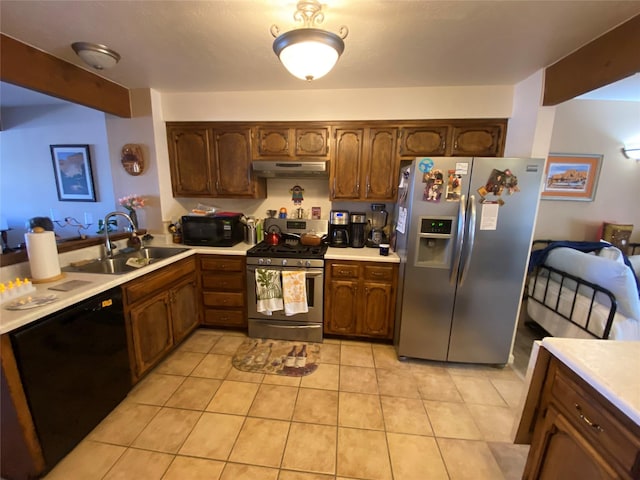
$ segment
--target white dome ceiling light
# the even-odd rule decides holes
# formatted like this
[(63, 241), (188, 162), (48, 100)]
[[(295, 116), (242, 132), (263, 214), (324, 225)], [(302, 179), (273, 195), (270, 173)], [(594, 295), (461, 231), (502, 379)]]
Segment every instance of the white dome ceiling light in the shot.
[(109, 48), (104, 45), (87, 42), (76, 42), (71, 45), (76, 54), (88, 65), (98, 70), (105, 70), (111, 68), (117, 64), (121, 57), (117, 52)]
[(287, 70), (294, 76), (303, 80), (311, 81), (322, 77), (331, 71), (344, 49), (343, 39), (349, 34), (347, 26), (341, 26), (338, 34), (313, 27), (323, 23), (324, 15), (321, 4), (316, 0), (300, 0), (297, 4), (297, 9), (293, 17), (296, 22), (302, 23), (302, 27), (279, 35), (279, 28), (275, 25), (271, 25), (271, 33), (275, 39), (273, 45), (273, 50)]

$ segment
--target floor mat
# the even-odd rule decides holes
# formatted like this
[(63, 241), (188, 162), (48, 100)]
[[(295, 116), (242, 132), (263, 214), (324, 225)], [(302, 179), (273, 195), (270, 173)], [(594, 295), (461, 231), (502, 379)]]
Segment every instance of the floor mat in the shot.
[(318, 368), (320, 353), (320, 344), (316, 343), (248, 338), (240, 345), (233, 358), (232, 363), (234, 367), (240, 370), (249, 372), (274, 374), (290, 376), (304, 376), (312, 373)]

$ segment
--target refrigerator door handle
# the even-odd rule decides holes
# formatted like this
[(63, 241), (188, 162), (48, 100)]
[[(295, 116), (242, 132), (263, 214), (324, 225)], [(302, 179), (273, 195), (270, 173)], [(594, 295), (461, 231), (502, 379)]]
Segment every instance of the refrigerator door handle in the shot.
[(463, 285), (470, 266), (474, 245), (476, 226), (476, 211), (475, 196), (471, 195), (469, 199), (469, 208), (470, 212), (467, 233), (467, 251), (459, 281), (459, 285)]
[(456, 240), (455, 247), (453, 251), (453, 264), (450, 273), (450, 284), (455, 285), (458, 275), (458, 271), (460, 266), (460, 262), (464, 244), (464, 229), (466, 218), (466, 196), (462, 195), (459, 203), (460, 205), (457, 219), (456, 236)]

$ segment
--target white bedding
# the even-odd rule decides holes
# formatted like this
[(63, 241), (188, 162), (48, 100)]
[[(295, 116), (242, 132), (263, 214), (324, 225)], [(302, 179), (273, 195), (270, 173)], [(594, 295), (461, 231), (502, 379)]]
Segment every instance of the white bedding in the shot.
[[(586, 332), (537, 302), (530, 299), (527, 302), (527, 312), (531, 318), (553, 336), (573, 338), (595, 338)], [(617, 310), (608, 339), (621, 340), (640, 340), (640, 321), (625, 316)], [(595, 302), (589, 324), (589, 330), (601, 338), (603, 333), (610, 309), (608, 305), (603, 305)], [(586, 292), (588, 296), (578, 294), (572, 319), (584, 327), (591, 302), (590, 293)], [(574, 294), (574, 290), (563, 285), (558, 309), (563, 315), (570, 316)], [(533, 293), (534, 278), (530, 280), (528, 290), (529, 297), (533, 296), (541, 302), (544, 297), (548, 277), (539, 276)], [(560, 286), (553, 278), (549, 282), (546, 304), (554, 309)], [(607, 297), (604, 303), (608, 303)]]

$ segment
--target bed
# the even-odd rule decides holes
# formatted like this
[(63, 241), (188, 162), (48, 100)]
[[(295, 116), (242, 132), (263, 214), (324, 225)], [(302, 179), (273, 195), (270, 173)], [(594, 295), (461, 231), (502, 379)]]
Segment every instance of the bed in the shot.
[(640, 340), (640, 295), (638, 286), (640, 281), (635, 275), (640, 272), (640, 257), (637, 253), (636, 243), (629, 247), (630, 256), (625, 258), (621, 251), (609, 244), (599, 245), (589, 242), (594, 251), (580, 251), (587, 242), (571, 242), (576, 247), (562, 246), (568, 242), (541, 241), (546, 243), (543, 260), (535, 265), (529, 276), (526, 295), (527, 313), (529, 318), (552, 336), (576, 338), (594, 338), (620, 340)]

